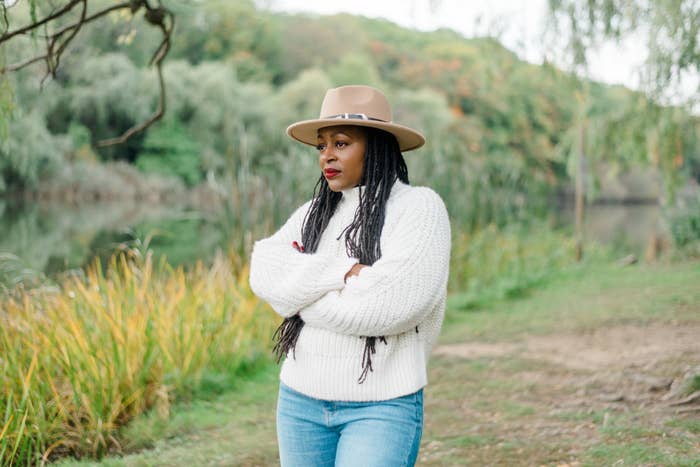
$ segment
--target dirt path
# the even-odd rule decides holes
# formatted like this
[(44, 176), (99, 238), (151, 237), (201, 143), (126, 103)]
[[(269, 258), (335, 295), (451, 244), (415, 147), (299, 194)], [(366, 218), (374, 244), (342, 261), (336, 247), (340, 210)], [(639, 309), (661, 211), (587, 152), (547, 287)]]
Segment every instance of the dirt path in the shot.
[[(667, 465), (650, 461), (666, 448), (681, 443), (681, 452), (697, 452), (696, 459), (679, 457), (679, 465), (700, 465), (700, 396), (685, 403), (693, 375), (700, 375), (700, 322), (653, 322), (646, 324), (629, 324), (598, 328), (576, 334), (528, 336), (518, 342), (500, 343), (473, 342), (438, 346), (435, 350), (438, 369), (432, 379), (440, 381), (431, 390), (428, 406), (436, 416), (427, 421), (427, 430), (442, 433), (423, 445), (421, 461), (423, 465), (585, 465), (605, 465), (619, 455), (620, 465)], [(639, 463), (624, 463), (634, 449), (640, 449)]]
[(595, 329), (587, 333), (563, 335), (532, 336), (519, 343), (466, 343), (438, 346), (435, 350), (435, 355), (446, 355), (464, 358), (496, 357), (509, 355), (545, 361), (571, 369), (586, 370), (601, 370), (648, 367), (659, 361), (683, 354), (700, 354), (700, 323), (650, 323), (644, 326), (636, 325), (624, 325)]

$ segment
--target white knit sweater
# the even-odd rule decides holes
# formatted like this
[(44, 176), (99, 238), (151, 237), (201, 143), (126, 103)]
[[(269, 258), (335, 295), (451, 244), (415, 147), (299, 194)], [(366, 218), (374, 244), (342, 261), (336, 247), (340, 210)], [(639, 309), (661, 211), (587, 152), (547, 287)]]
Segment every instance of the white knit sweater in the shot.
[[(283, 383), (301, 393), (322, 400), (365, 401), (385, 400), (414, 392), (427, 384), (426, 365), (432, 347), (439, 333), (444, 314), (451, 242), (449, 221), (446, 209), (439, 195), (427, 187), (412, 187), (397, 180), (387, 203), (385, 221), (381, 237), (381, 258), (344, 282), (344, 276), (358, 260), (347, 256), (344, 237), (337, 238), (352, 221), (359, 202), (359, 188), (344, 191), (343, 196), (321, 239), (316, 252), (312, 254), (302, 254), (292, 247), (293, 240), (301, 243), (301, 227), (310, 202), (300, 207), (274, 235), (255, 243), (251, 259), (250, 284), (253, 291), (272, 306), (284, 318), (299, 313), (305, 324), (299, 336), (293, 355), (288, 354), (283, 364), (280, 377)], [(372, 370), (359, 385), (365, 341), (361, 336), (386, 336), (386, 345), (377, 338), (376, 353), (372, 355)]]

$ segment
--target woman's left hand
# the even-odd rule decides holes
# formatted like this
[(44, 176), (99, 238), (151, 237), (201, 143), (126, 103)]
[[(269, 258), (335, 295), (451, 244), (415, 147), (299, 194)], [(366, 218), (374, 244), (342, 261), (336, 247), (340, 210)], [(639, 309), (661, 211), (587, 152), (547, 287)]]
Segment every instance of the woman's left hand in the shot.
[(355, 263), (349, 271), (345, 274), (344, 281), (347, 282), (347, 279), (352, 276), (357, 276), (361, 270), (368, 266), (359, 263)]

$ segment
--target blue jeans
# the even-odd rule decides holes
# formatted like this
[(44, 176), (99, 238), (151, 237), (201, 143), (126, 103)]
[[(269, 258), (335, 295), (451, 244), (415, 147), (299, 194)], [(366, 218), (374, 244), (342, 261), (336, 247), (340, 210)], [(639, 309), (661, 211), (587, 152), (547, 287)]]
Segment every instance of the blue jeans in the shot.
[(351, 402), (318, 400), (302, 394), (280, 383), (277, 411), (277, 432), (280, 457), (282, 467), (304, 467), (327, 466), (347, 467), (352, 466), (372, 467), (413, 466), (416, 461), (422, 434), (423, 418), (423, 390), (398, 398), (375, 402)]

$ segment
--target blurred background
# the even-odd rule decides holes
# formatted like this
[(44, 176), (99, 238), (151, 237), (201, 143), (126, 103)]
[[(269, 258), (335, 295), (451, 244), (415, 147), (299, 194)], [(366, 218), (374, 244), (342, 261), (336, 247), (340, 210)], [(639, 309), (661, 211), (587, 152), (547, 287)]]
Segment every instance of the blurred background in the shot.
[[(447, 203), (453, 232), (446, 338), (500, 339), (549, 332), (558, 321), (573, 332), (607, 326), (616, 320), (679, 319), (697, 315), (700, 244), (700, 8), (697, 1), (561, 0), (466, 2), (451, 0), (376, 1), (216, 0), (0, 0), (0, 410), (0, 464), (34, 465), (65, 456), (93, 457), (144, 449), (189, 429), (205, 417), (172, 415), (171, 405), (198, 399), (212, 400), (254, 375), (264, 361), (267, 387), (236, 394), (260, 404), (260, 414), (272, 414), (274, 389), (276, 368), (269, 357), (270, 337), (279, 318), (247, 288), (247, 261), (254, 241), (273, 232), (311, 194), (319, 173), (316, 151), (291, 140), (284, 131), (291, 122), (316, 117), (327, 88), (357, 83), (379, 87), (392, 103), (395, 121), (423, 131), (428, 144), (406, 155), (411, 184), (432, 186)], [(275, 463), (274, 421), (256, 413), (238, 435), (265, 450), (252, 452), (244, 466)], [(436, 381), (454, 388), (452, 365), (438, 360)], [(528, 297), (554, 283), (561, 288), (562, 303), (544, 298)], [(491, 441), (467, 442), (465, 450), (492, 458)], [(482, 407), (489, 417), (516, 396), (496, 392), (495, 407)], [(509, 325), (496, 310), (517, 307), (525, 309)], [(601, 458), (589, 453), (590, 466), (613, 464), (619, 451)], [(485, 381), (478, 366), (466, 367), (463, 380)], [(545, 445), (536, 445), (538, 465), (551, 462)], [(631, 459), (631, 464), (666, 463), (654, 456)], [(685, 378), (700, 392), (700, 370)], [(265, 434), (245, 434), (262, 418)], [(200, 464), (181, 457), (158, 465)], [(609, 417), (598, 414), (590, 423), (606, 425)], [(232, 406), (227, 402), (215, 408), (219, 418)], [(430, 426), (425, 439), (443, 439)], [(668, 378), (677, 377), (678, 366), (669, 365)], [(547, 411), (518, 411), (514, 418)], [(647, 446), (647, 434), (631, 433)], [(514, 459), (504, 444), (503, 459)], [(689, 454), (698, 444), (680, 446)]]
[[(100, 141), (120, 134), (150, 117), (159, 99), (158, 79), (148, 62), (161, 39), (159, 30), (127, 10), (118, 10), (83, 28), (65, 52), (53, 79), (45, 79), (46, 67), (39, 63), (2, 76), (2, 130), (0, 137), (0, 251), (22, 265), (21, 270), (52, 275), (88, 264), (96, 254), (107, 258), (120, 244), (152, 233), (151, 248), (176, 265), (211, 259), (217, 249), (235, 248), (245, 256), (253, 239), (267, 233), (310, 195), (317, 173), (315, 152), (290, 141), (283, 132), (290, 122), (316, 116), (326, 88), (361, 82), (383, 89), (395, 106), (395, 120), (424, 130), (429, 144), (407, 157), (412, 183), (431, 185), (444, 197), (458, 231), (472, 232), (491, 224), (503, 226), (534, 222), (565, 228), (574, 224), (575, 173), (581, 170), (586, 211), (583, 237), (619, 247), (621, 254), (640, 254), (655, 237), (672, 243), (668, 216), (681, 199), (696, 196), (700, 167), (697, 115), (687, 103), (697, 90), (687, 78), (677, 86), (665, 85), (666, 94), (650, 95), (641, 80), (646, 50), (634, 34), (616, 46), (613, 39), (599, 40), (601, 47), (590, 47), (587, 68), (574, 61), (576, 50), (566, 46), (568, 18), (555, 33), (555, 18), (546, 3), (489, 2), (489, 6), (456, 2), (366, 2), (344, 8), (357, 14), (338, 13), (332, 2), (166, 1), (177, 19), (170, 50), (163, 66), (167, 109), (162, 119), (118, 145), (100, 147)], [(40, 53), (43, 46), (41, 33), (17, 37), (3, 45), (3, 63), (12, 65)], [(29, 21), (33, 7), (41, 13), (48, 5), (23, 1), (7, 10), (14, 25)], [(111, 5), (96, 0), (89, 8)], [(564, 4), (556, 14), (568, 14)]]

